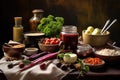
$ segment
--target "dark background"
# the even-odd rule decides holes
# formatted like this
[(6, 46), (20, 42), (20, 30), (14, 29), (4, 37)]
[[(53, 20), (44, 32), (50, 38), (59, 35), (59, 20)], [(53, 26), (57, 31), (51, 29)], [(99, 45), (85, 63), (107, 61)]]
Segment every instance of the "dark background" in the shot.
[(2, 48), (3, 43), (7, 42), (10, 40), (12, 40), (12, 28), (14, 25), (14, 18), (15, 16), (19, 16), (23, 17), (22, 25), (24, 26), (24, 32), (30, 31), (29, 30), (29, 19), (33, 16), (32, 11), (34, 9), (42, 9), (46, 12), (44, 12), (44, 16), (51, 14), (55, 16), (60, 16), (64, 17), (65, 21), (64, 25), (76, 25), (78, 28), (78, 33), (79, 31), (80, 35), (82, 30), (87, 28), (90, 24), (91, 25), (94, 27), (102, 28), (107, 20), (109, 19), (114, 20), (112, 19), (117, 19), (117, 21), (114, 25), (113, 24), (109, 30), (111, 32), (110, 39), (113, 41), (117, 42), (117, 45), (120, 46), (120, 35), (119, 37), (120, 31), (120, 0), (1, 0), (0, 3), (0, 33), (1, 31), (0, 40), (0, 58), (3, 55)]

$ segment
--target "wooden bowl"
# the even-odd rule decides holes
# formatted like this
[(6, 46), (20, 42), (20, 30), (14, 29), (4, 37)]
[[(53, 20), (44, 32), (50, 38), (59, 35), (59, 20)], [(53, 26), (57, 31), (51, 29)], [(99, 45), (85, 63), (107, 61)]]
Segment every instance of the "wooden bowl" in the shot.
[(38, 42), (38, 45), (41, 51), (42, 51), (55, 52), (59, 50), (59, 44), (46, 44), (48, 45)]
[(82, 60), (83, 64), (84, 64), (88, 66), (89, 66), (90, 69), (97, 69), (101, 68), (105, 65), (105, 61), (101, 59), (102, 61), (102, 63), (100, 64), (95, 64), (85, 63), (85, 59)]
[(83, 43), (87, 44), (91, 44), (89, 45), (97, 47), (105, 45), (108, 41), (109, 39), (110, 32), (108, 31), (107, 30), (106, 34), (101, 35), (97, 35), (85, 34), (85, 30), (83, 30), (82, 33)]
[(2, 47), (4, 53), (5, 52), (7, 56), (12, 57), (17, 57), (21, 56), (21, 53), (23, 53), (25, 46), (24, 44), (9, 44), (5, 45), (5, 43)]

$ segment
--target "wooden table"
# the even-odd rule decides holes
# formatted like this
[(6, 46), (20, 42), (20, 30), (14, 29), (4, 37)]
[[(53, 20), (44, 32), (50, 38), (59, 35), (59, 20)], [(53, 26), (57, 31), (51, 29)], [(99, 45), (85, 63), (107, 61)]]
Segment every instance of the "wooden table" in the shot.
[(86, 74), (86, 75), (82, 77), (81, 75), (78, 79), (77, 77), (79, 73), (80, 72), (73, 72), (69, 74), (65, 77), (64, 76), (63, 80), (120, 80), (120, 62), (117, 63), (111, 64), (107, 64), (102, 68), (98, 69), (100, 70), (96, 69), (95, 71), (95, 69), (90, 71), (87, 73)]

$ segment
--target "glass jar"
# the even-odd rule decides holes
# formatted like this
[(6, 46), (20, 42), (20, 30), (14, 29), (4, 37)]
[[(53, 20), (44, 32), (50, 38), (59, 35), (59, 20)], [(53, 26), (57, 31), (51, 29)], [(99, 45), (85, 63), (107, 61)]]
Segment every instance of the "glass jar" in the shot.
[(64, 42), (63, 43), (65, 47), (64, 49), (69, 50), (73, 50), (71, 51), (76, 52), (78, 41), (78, 35), (79, 35), (77, 31), (77, 27), (75, 26), (63, 26), (62, 30), (60, 34), (60, 40)]
[(45, 12), (41, 9), (36, 9), (32, 11), (33, 15), (32, 19), (31, 17), (29, 21), (30, 23), (30, 31), (32, 32), (36, 32), (37, 31), (37, 27), (39, 23), (40, 25), (40, 21), (43, 16), (43, 12)]
[(23, 30), (22, 21), (22, 17), (14, 17), (15, 23), (14, 27), (13, 28), (13, 41), (22, 42), (23, 40)]

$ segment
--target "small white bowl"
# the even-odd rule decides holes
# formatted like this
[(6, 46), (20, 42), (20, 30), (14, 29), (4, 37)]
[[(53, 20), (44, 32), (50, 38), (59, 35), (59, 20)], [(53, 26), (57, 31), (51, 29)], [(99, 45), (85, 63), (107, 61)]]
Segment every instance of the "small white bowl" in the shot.
[(33, 48), (29, 47), (31, 48), (25, 48), (25, 52), (24, 50), (25, 55), (31, 56), (30, 55), (38, 53), (38, 48)]

